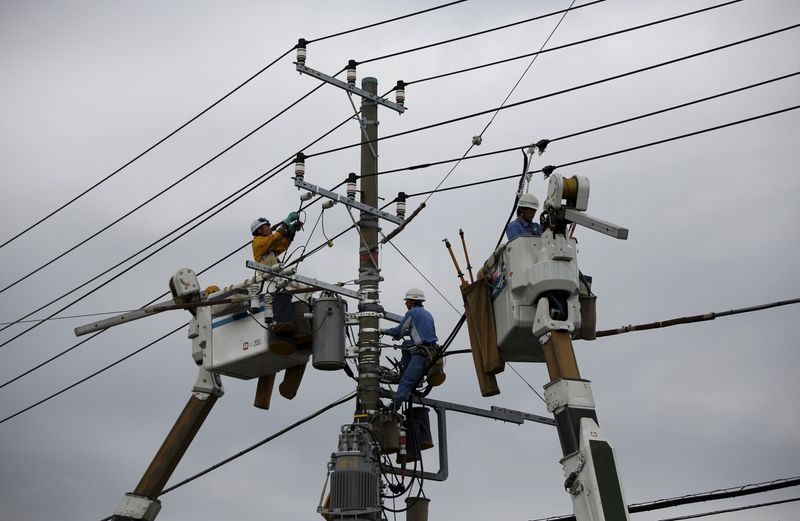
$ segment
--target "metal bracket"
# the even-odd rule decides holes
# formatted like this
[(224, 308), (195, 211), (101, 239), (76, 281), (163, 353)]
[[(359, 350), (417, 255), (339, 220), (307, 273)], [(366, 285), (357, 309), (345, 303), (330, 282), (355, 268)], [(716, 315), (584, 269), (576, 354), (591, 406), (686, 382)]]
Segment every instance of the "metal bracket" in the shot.
[[(352, 298), (358, 300), (359, 298), (359, 292), (315, 279), (295, 274), (287, 274), (283, 273), (278, 269), (248, 260), (246, 263), (246, 267), (260, 272), (298, 282)], [(386, 311), (384, 311), (382, 315), (378, 315), (388, 320), (397, 323), (401, 323), (403, 316)]]
[(626, 240), (628, 237), (628, 229), (610, 222), (594, 217), (584, 212), (575, 210), (570, 208), (563, 208), (564, 218), (569, 221), (586, 227), (617, 239)]
[(403, 222), (403, 218), (393, 215), (355, 200), (348, 197), (306, 182), (300, 178), (294, 177), (295, 187), (307, 190), (311, 192), (333, 200), (386, 220), (398, 225)]
[(406, 110), (404, 105), (389, 101), (385, 98), (372, 94), (362, 89), (343, 81), (310, 68), (301, 63), (296, 62), (296, 69), (299, 73), (308, 75), (352, 93), (362, 98), (367, 99), (396, 111), (401, 114)]

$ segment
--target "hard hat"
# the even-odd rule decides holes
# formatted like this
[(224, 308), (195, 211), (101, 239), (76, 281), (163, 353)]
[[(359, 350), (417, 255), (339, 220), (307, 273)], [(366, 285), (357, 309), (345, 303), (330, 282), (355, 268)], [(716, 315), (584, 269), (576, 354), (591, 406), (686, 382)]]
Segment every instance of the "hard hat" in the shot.
[(255, 236), (255, 235), (257, 231), (261, 226), (265, 224), (269, 226), (270, 224), (269, 220), (266, 219), (262, 217), (260, 217), (252, 222), (250, 227), (251, 231), (251, 234)]
[(425, 294), (421, 289), (417, 288), (411, 288), (407, 290), (405, 295), (404, 300), (408, 300), (425, 301)]
[(528, 193), (521, 195), (518, 201), (518, 208), (531, 208), (535, 210), (539, 210), (539, 202), (537, 198), (532, 194)]

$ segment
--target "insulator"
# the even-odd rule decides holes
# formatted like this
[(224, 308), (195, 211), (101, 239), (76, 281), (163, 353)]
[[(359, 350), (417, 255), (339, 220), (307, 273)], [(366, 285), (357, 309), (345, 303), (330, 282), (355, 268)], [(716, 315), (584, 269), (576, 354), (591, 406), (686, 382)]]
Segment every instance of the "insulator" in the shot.
[(333, 200), (329, 200), (324, 203), (323, 202), (322, 208), (325, 209), (329, 209), (333, 207), (336, 203), (337, 202)]
[(396, 96), (396, 101), (398, 105), (403, 105), (405, 101), (405, 84), (402, 80), (398, 80), (397, 84), (395, 88)]
[(347, 196), (352, 199), (354, 199), (356, 194), (356, 184), (357, 178), (356, 174), (351, 172), (348, 176), (346, 189), (347, 191)]
[(250, 305), (249, 303), (250, 312), (254, 314), (259, 312), (260, 306), (260, 301), (259, 294), (260, 284), (252, 284), (249, 288)]
[(311, 192), (306, 192), (306, 193), (300, 196), (300, 200), (304, 202), (309, 200), (313, 197), (313, 193)]
[(349, 60), (348, 63), (346, 72), (347, 78), (347, 82), (352, 85), (354, 85), (356, 81), (356, 60)]
[(407, 453), (406, 442), (406, 432), (405, 428), (401, 426), (400, 428), (399, 441), (399, 447), (398, 456), (405, 457)]
[(399, 192), (396, 200), (397, 204), (396, 209), (396, 213), (398, 217), (404, 218), (406, 213), (406, 201), (407, 195), (403, 192)]
[(305, 168), (305, 155), (299, 152), (296, 157), (295, 166), (295, 177), (302, 180), (304, 178)]
[(266, 324), (270, 324), (274, 321), (273, 302), (273, 298), (271, 294), (267, 293), (264, 296), (264, 320)]
[(297, 62), (304, 63), (306, 59), (307, 53), (306, 46), (306, 42), (304, 38), (300, 38), (296, 47), (297, 51)]

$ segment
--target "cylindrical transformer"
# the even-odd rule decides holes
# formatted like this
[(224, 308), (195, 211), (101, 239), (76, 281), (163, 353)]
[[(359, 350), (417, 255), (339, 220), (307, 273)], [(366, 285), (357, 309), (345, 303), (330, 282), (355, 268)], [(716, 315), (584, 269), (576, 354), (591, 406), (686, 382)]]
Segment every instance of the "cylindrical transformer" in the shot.
[(312, 361), (314, 368), (321, 370), (338, 370), (343, 368), (345, 364), (345, 314), (347, 307), (346, 302), (334, 295), (324, 295), (314, 302), (312, 315), (313, 341)]

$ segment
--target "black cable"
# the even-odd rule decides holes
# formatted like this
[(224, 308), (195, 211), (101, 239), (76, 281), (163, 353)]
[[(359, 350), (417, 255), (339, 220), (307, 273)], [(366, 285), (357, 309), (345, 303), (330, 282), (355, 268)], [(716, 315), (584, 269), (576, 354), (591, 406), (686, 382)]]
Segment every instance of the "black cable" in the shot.
[(743, 506), (707, 512), (662, 519), (661, 521), (679, 521), (720, 514), (725, 513), (730, 513), (745, 510), (753, 509), (800, 501), (800, 497), (773, 501), (764, 503), (747, 505)]
[(257, 77), (293, 51), (295, 47), (292, 47), (232, 90), (184, 123), (151, 146), (102, 179), (53, 211), (0, 245), (1, 248), (23, 235), (59, 212), (105, 182), (148, 153), (203, 115), (236, 92)]
[[(0, 388), (4, 387), (44, 366), (57, 359), (106, 331), (102, 330), (93, 334), (85, 339), (62, 351), (26, 371), (7, 381), (0, 385)], [(219, 259), (199, 272), (198, 275), (201, 275), (219, 264), (247, 246), (251, 244), (248, 242)], [(145, 307), (154, 303), (170, 293), (165, 292), (146, 303), (141, 307)], [(121, 360), (111, 365), (117, 365)], [(61, 394), (65, 389), (56, 394)], [(70, 388), (75, 386), (73, 384)]]
[(319, 84), (307, 93), (299, 98), (288, 106), (263, 123), (258, 126), (199, 166), (191, 171), (156, 194), (91, 235), (76, 244), (12, 283), (0, 289), (0, 294), (40, 271), (99, 235), (150, 203), (193, 175), (200, 170), (215, 160), (223, 155), (292, 108), (320, 88), (325, 84)]
[[(461, 36), (429, 44), (368, 59), (356, 61), (357, 65), (368, 63), (402, 55), (466, 39), (523, 24), (543, 19), (567, 12), (570, 8), (561, 10), (515, 22)], [(606, 0), (595, 0), (572, 8), (574, 10), (604, 2)]]
[(449, 72), (428, 77), (404, 82), (406, 86), (414, 84), (447, 77), (506, 63), (533, 56), (556, 51), (575, 46), (611, 37), (683, 18), (715, 9), (731, 5), (743, 1), (741, 0), (732, 0), (727, 2), (651, 22), (577, 41), (546, 49), (517, 56)]
[[(662, 144), (722, 129), (791, 111), (800, 108), (800, 104), (756, 116), (676, 136), (599, 155), (570, 162), (555, 166), (548, 167), (530, 172), (534, 173), (541, 173), (546, 169), (553, 170), (605, 158)], [(498, 177), (486, 180), (443, 188), (438, 189), (437, 192), (441, 192), (470, 187), (516, 178), (520, 174), (514, 174), (506, 176)], [(407, 198), (430, 194), (433, 191), (424, 191), (412, 194), (406, 194)], [(506, 152), (519, 149), (518, 147), (503, 151)]]
[[(227, 93), (151, 146), (99, 181), (33, 224), (23, 230), (1, 244), (0, 249), (55, 215), (129, 166), (212, 109), (263, 73), (296, 49), (295, 45)], [(442, 5), (355, 28), (306, 41), (307, 44), (324, 40), (344, 35), (426, 13), (461, 3), (467, 0), (457, 0)]]
[[(324, 407), (294, 423), (241, 451), (200, 472), (169, 487), (164, 489), (158, 497), (160, 497), (205, 475), (271, 441), (319, 416), (325, 412), (352, 399), (357, 395), (354, 392)], [(101, 521), (107, 521), (112, 520), (114, 515), (101, 519)]]
[[(800, 485), (800, 477), (793, 477), (766, 482), (756, 483), (707, 492), (656, 500), (643, 503), (628, 504), (628, 513), (635, 513), (656, 510), (707, 501), (725, 499), (766, 492)], [(537, 519), (533, 521), (575, 521), (575, 515), (565, 515)]]
[(185, 323), (168, 333), (164, 335), (124, 357), (112, 363), (84, 378), (19, 411), (1, 420), (0, 423), (1, 424), (59, 395), (67, 391), (114, 366), (128, 359), (182, 329), (189, 324)]
[[(447, 120), (376, 138), (365, 142), (368, 143), (390, 139), (462, 121), (494, 112), (498, 110), (504, 110), (520, 106), (549, 97), (585, 88), (669, 65), (708, 54), (767, 37), (800, 27), (800, 23), (741, 40), (688, 55), (606, 78), (571, 88), (509, 104), (502, 107), (496, 107)], [(321, 156), (359, 146), (363, 143), (359, 142), (305, 155), (306, 158)]]
[(327, 39), (344, 35), (396, 21), (437, 10), (455, 5), (466, 1), (468, 0), (457, 0), (445, 4), (411, 13), (393, 18), (352, 29), (317, 38), (309, 40), (306, 40), (306, 43), (310, 43), (322, 41)]

